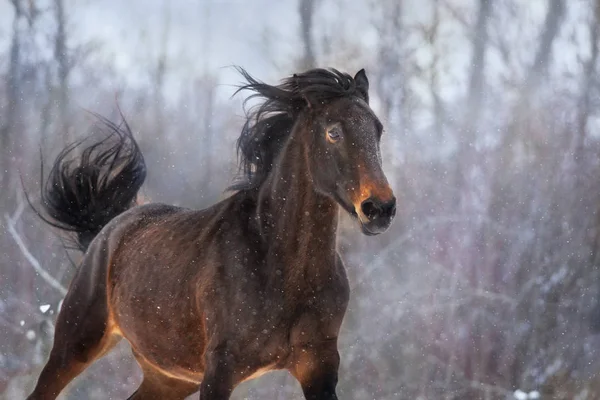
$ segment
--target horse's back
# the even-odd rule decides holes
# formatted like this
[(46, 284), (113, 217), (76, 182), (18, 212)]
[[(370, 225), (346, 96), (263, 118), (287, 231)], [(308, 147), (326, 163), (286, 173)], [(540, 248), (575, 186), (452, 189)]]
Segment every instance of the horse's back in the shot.
[[(182, 278), (186, 275), (202, 272), (201, 263), (217, 255), (213, 252), (222, 252), (221, 244), (228, 241), (225, 236), (243, 236), (246, 230), (247, 221), (239, 216), (239, 201), (233, 196), (201, 211), (162, 204), (147, 204), (135, 207), (122, 214), (110, 222), (101, 233), (107, 242), (111, 255), (110, 275), (112, 284), (117, 284), (130, 274), (151, 273), (147, 278), (157, 277), (172, 278)], [(129, 282), (130, 287), (144, 287), (139, 279), (134, 282)], [(167, 281), (161, 280), (165, 292), (164, 285)]]

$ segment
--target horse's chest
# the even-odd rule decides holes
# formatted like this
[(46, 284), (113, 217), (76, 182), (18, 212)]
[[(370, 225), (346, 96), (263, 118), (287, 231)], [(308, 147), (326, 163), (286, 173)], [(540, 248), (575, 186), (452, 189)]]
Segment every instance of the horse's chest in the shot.
[(278, 365), (286, 360), (296, 345), (313, 341), (318, 342), (327, 338), (336, 337), (343, 317), (343, 311), (334, 298), (323, 296), (315, 296), (303, 302), (288, 306), (278, 305), (267, 310), (257, 319), (253, 330), (246, 332), (254, 345), (255, 351), (260, 354), (260, 358), (264, 364)]

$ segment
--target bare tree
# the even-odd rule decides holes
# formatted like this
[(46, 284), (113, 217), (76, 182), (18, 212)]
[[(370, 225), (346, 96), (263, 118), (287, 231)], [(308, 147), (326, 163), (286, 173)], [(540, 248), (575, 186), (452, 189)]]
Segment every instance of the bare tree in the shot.
[[(477, 126), (477, 122), (481, 113), (484, 88), (484, 83), (486, 54), (486, 50), (488, 43), (488, 28), (487, 30), (488, 21), (491, 16), (492, 0), (479, 0), (479, 9), (476, 23), (472, 37), (472, 51), (470, 67), (471, 67), (469, 83), (468, 101), (467, 114), (468, 124), (472, 126)], [(472, 141), (472, 138), (467, 139)]]
[(592, 111), (591, 105), (592, 94), (598, 91), (596, 77), (598, 52), (598, 41), (600, 33), (600, 0), (593, 0), (594, 6), (594, 10), (589, 25), (589, 45), (590, 57), (584, 64), (584, 69), (581, 84), (581, 93), (578, 117), (578, 127), (574, 148), (575, 159), (578, 163), (582, 159), (588, 127), (588, 120)]
[[(373, 72), (367, 71), (373, 84), (373, 89), (381, 103), (381, 112), (380, 116), (387, 126), (393, 127), (394, 134), (386, 137), (391, 145), (383, 149), (387, 160), (391, 160), (396, 168), (405, 157), (403, 149), (404, 132), (410, 129), (411, 123), (407, 101), (410, 93), (405, 79), (411, 66), (407, 65), (413, 62), (411, 58), (411, 50), (404, 46), (405, 38), (409, 35), (403, 22), (403, 12), (404, 0), (392, 0), (390, 1), (372, 1), (372, 8), (377, 12), (372, 24), (378, 33), (377, 63), (372, 68)], [(395, 168), (390, 178), (394, 182), (399, 180)]]
[(541, 33), (534, 60), (529, 70), (525, 79), (524, 88), (526, 96), (535, 91), (547, 71), (549, 63), (552, 59), (552, 46), (561, 26), (565, 12), (565, 0), (548, 0), (548, 7), (542, 33)]
[(441, 71), (440, 64), (440, 51), (437, 47), (438, 43), (441, 22), (440, 17), (440, 4), (439, 0), (433, 0), (432, 8), (433, 10), (431, 25), (426, 29), (425, 36), (428, 43), (432, 49), (432, 60), (429, 69), (429, 90), (433, 105), (434, 133), (439, 134), (442, 132), (443, 126), (444, 111), (443, 102), (440, 96), (439, 85), (439, 79)]
[(313, 21), (315, 10), (316, 0), (299, 0), (298, 5), (298, 10), (301, 24), (301, 35), (304, 52), (300, 67), (303, 69), (309, 69), (315, 67), (315, 55), (313, 45)]
[(479, 0), (476, 22), (471, 37), (471, 58), (468, 91), (466, 97), (466, 107), (464, 112), (461, 131), (458, 135), (457, 161), (455, 167), (455, 179), (457, 191), (454, 197), (457, 203), (464, 211), (470, 207), (468, 203), (472, 193), (469, 183), (468, 177), (471, 172), (476, 159), (475, 145), (483, 106), (485, 81), (485, 59), (488, 42), (488, 22), (491, 16), (491, 0)]
[(530, 135), (525, 135), (523, 131), (536, 129), (528, 124), (532, 121), (528, 118), (532, 111), (532, 97), (537, 93), (540, 84), (546, 75), (549, 65), (552, 60), (552, 47), (555, 39), (559, 33), (565, 12), (565, 5), (564, 0), (548, 0), (548, 6), (544, 23), (533, 62), (527, 70), (525, 78), (521, 85), (520, 97), (515, 103), (513, 111), (513, 120), (502, 137), (502, 141), (500, 158), (506, 160), (512, 160), (521, 149), (526, 154), (531, 153), (533, 141)]
[(171, 8), (169, 2), (165, 1), (163, 5), (164, 8), (162, 32), (160, 42), (159, 54), (157, 56), (155, 68), (153, 72), (153, 78), (154, 100), (156, 125), (160, 133), (162, 133), (164, 129), (164, 109), (165, 105), (164, 94), (165, 77), (168, 69), (168, 60), (167, 53), (171, 27)]
[(20, 122), (21, 98), (19, 95), (20, 86), (21, 56), (21, 39), (20, 25), (25, 15), (25, 11), (20, 0), (10, 0), (13, 6), (14, 16), (12, 27), (12, 34), (9, 59), (9, 68), (7, 76), (7, 108), (3, 117), (4, 122), (0, 129), (0, 152), (2, 152), (2, 162), (0, 166), (0, 170), (1, 178), (0, 183), (3, 188), (7, 188), (11, 187), (11, 176), (13, 173), (11, 166), (11, 161), (17, 158), (17, 146), (13, 144), (17, 139), (19, 132), (18, 126)]
[(201, 114), (203, 122), (203, 127), (204, 149), (203, 156), (205, 160), (204, 167), (205, 167), (204, 182), (209, 191), (212, 187), (213, 181), (212, 170), (214, 161), (213, 158), (213, 140), (214, 132), (213, 128), (214, 118), (215, 86), (215, 79), (209, 73), (209, 67), (208, 62), (211, 52), (211, 40), (212, 36), (210, 30), (210, 24), (211, 12), (210, 3), (206, 1), (204, 9), (203, 55), (204, 53), (203, 83), (202, 87), (203, 95), (203, 109)]
[(58, 100), (59, 120), (58, 127), (63, 136), (64, 143), (70, 142), (69, 129), (67, 121), (68, 99), (68, 81), (71, 68), (71, 63), (67, 45), (66, 21), (64, 5), (64, 0), (54, 0), (54, 14), (57, 28), (54, 40), (54, 55), (57, 65), (58, 91)]
[(379, 47), (377, 55), (377, 60), (379, 65), (375, 81), (376, 90), (381, 99), (382, 105), (382, 118), (386, 121), (390, 119), (392, 112), (397, 105), (397, 101), (399, 85), (394, 85), (389, 81), (395, 78), (401, 78), (402, 74), (402, 68), (401, 57), (398, 44), (401, 42), (402, 34), (402, 11), (403, 1), (383, 1), (385, 2), (373, 1), (373, 7), (379, 11), (377, 17), (373, 22), (373, 27), (377, 30), (379, 38)]

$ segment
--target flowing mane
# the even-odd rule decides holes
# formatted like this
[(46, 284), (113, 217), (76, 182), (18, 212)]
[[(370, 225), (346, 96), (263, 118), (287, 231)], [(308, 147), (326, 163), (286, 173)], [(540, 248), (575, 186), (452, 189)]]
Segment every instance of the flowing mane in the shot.
[(311, 104), (321, 104), (337, 98), (356, 96), (361, 98), (368, 103), (368, 93), (361, 89), (352, 76), (334, 69), (314, 69), (283, 79), (279, 85), (274, 86), (258, 81), (242, 68), (236, 68), (245, 79), (247, 83), (239, 87), (236, 93), (246, 90), (255, 92), (244, 101), (244, 105), (251, 99), (260, 98), (264, 101), (246, 112), (246, 120), (237, 143), (237, 149), (239, 160), (239, 174), (238, 181), (228, 188), (230, 190), (250, 190), (261, 186), (269, 173), (299, 114)]

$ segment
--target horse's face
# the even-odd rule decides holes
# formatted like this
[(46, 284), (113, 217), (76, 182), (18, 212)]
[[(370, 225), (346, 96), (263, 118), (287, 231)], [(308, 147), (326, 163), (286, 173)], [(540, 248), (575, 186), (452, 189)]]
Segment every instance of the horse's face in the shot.
[[(383, 233), (390, 225), (396, 213), (396, 199), (382, 169), (380, 143), (383, 127), (365, 100), (358, 97), (338, 99), (323, 106), (322, 111), (315, 110), (314, 117), (312, 150), (308, 154), (311, 166), (310, 170), (317, 190), (332, 197), (347, 211), (359, 219), (363, 233), (370, 235)], [(366, 77), (362, 71), (365, 83)]]

